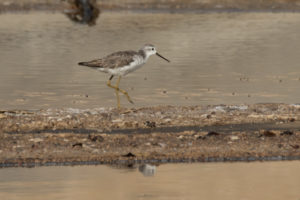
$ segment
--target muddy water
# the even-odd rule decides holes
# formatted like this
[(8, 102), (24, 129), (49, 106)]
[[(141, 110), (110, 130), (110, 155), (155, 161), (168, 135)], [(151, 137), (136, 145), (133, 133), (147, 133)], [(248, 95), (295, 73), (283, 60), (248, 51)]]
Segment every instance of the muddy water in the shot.
[[(34, 109), (54, 107), (66, 107), (89, 108), (104, 106), (115, 106), (116, 102), (114, 92), (105, 85), (109, 76), (91, 69), (77, 66), (77, 62), (101, 57), (118, 50), (137, 49), (144, 43), (152, 43), (156, 45), (159, 52), (173, 62), (168, 63), (157, 57), (152, 57), (144, 67), (122, 79), (121, 86), (129, 92), (133, 99), (136, 107), (168, 104), (173, 105), (219, 104), (271, 102), (298, 103), (300, 96), (299, 90), (300, 86), (299, 56), (300, 44), (299, 36), (300, 30), (300, 13), (214, 13), (206, 14), (122, 13), (103, 13), (98, 20), (96, 26), (90, 27), (72, 23), (63, 15), (59, 13), (35, 13), (0, 14), (0, 109)], [(126, 99), (122, 97), (122, 105), (131, 106)]]
[(169, 164), (153, 167), (149, 167), (143, 171), (142, 168), (126, 169), (103, 166), (54, 167), (29, 168), (9, 168), (0, 170), (0, 198), (7, 200), (24, 200), (45, 199), (78, 200), (85, 199), (89, 200), (98, 199), (120, 199), (124, 200), (145, 199), (222, 199), (226, 200), (243, 199), (255, 199), (259, 200), (270, 199), (276, 200), (285, 199), (300, 199), (299, 186), (300, 182), (299, 163), (297, 160), (292, 162), (242, 163), (220, 163), (198, 164)]

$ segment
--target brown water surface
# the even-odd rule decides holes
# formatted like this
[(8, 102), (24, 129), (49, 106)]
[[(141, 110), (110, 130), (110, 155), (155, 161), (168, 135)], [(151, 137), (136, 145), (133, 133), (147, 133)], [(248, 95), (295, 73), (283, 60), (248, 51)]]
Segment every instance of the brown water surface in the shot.
[[(114, 51), (131, 49), (136, 50), (146, 43), (154, 43), (161, 54), (170, 59), (171, 64), (153, 55), (144, 67), (121, 80), (121, 87), (128, 90), (134, 101), (136, 107), (158, 105), (234, 104), (268, 102), (299, 103), (300, 95), (300, 78), (299, 63), (300, 41), (299, 37), (300, 29), (300, 13), (209, 13), (203, 14), (133, 13), (121, 12), (103, 13), (98, 20), (96, 26), (90, 27), (72, 23), (61, 13), (48, 13), (32, 12), (30, 13), (9, 13), (0, 15), (0, 109), (34, 109), (63, 107), (92, 108), (104, 106), (115, 106), (116, 101), (113, 91), (106, 86), (108, 75), (86, 68), (77, 66), (77, 62), (102, 57)], [(121, 103), (125, 106), (131, 106), (123, 96)]]
[(238, 163), (217, 163), (195, 164), (170, 164), (148, 167), (148, 170), (144, 170), (144, 174), (140, 173), (141, 169), (114, 168), (106, 166), (53, 167), (27, 168), (14, 168), (0, 169), (0, 199), (11, 200), (34, 200), (39, 199), (48, 200), (53, 199), (70, 200), (117, 199), (127, 200), (144, 199), (153, 199), (157, 200), (174, 199), (201, 199), (246, 200), (250, 199), (263, 200), (267, 199), (278, 200), (286, 199), (295, 200), (300, 200), (300, 195), (299, 188), (300, 182), (299, 161), (294, 161), (290, 162), (270, 162)]

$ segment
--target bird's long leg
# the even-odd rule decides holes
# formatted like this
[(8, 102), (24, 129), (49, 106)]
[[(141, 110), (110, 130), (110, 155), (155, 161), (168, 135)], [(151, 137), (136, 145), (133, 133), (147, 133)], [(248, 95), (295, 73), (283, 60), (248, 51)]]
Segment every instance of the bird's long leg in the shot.
[(116, 86), (118, 90), (126, 96), (129, 102), (133, 104), (133, 102), (130, 97), (126, 91), (119, 88), (119, 84), (121, 79), (121, 76), (118, 77), (120, 78), (118, 78)]
[(120, 108), (120, 106), (121, 108), (120, 103), (119, 90), (115, 89), (115, 91), (117, 98), (117, 107)]
[(114, 76), (112, 75), (109, 80), (108, 79), (107, 86), (108, 86), (116, 90), (116, 92), (118, 103), (118, 108), (120, 108), (120, 101), (118, 91), (119, 91), (124, 94), (127, 98), (129, 102), (133, 104), (133, 102), (128, 94), (125, 90), (119, 88), (119, 84), (121, 79), (121, 77), (120, 75), (117, 81), (116, 86), (111, 85), (111, 81)]
[[(117, 105), (119, 109), (120, 107), (120, 101), (119, 94), (119, 90), (118, 86), (115, 86), (111, 85), (111, 80), (112, 80), (114, 76), (112, 75), (109, 79), (107, 83), (107, 86), (112, 88), (115, 89), (116, 94), (117, 98)], [(118, 81), (119, 83), (119, 80)]]

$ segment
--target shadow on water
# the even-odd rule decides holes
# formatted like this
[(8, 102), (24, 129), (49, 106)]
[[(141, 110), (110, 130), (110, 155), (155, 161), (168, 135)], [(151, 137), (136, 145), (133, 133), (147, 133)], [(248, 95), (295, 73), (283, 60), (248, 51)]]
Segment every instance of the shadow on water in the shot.
[[(292, 123), (282, 123), (284, 124), (276, 123), (258, 123), (236, 124), (221, 125), (203, 126), (177, 126), (165, 127), (145, 128), (141, 128), (131, 129), (133, 128), (123, 129), (102, 130), (92, 129), (79, 128), (73, 129), (56, 129), (54, 130), (52, 129), (34, 130), (22, 133), (38, 134), (43, 133), (65, 133), (86, 134), (96, 133), (119, 134), (150, 134), (155, 132), (162, 133), (178, 133), (186, 131), (190, 131), (201, 132), (199, 131), (208, 132), (212, 131), (216, 132), (225, 133), (225, 134), (239, 131), (241, 132), (246, 131), (273, 130), (278, 130), (283, 131), (287, 130), (294, 131), (300, 131), (300, 125), (297, 121)], [(15, 134), (19, 132), (9, 132), (11, 134)]]
[(100, 10), (97, 5), (96, 0), (67, 0), (68, 6), (68, 8), (64, 10), (64, 14), (71, 20), (77, 23), (83, 24), (87, 24), (90, 26), (96, 25), (96, 21), (99, 16), (100, 12)]
[(223, 125), (201, 126), (183, 126), (161, 127), (151, 128), (129, 129), (114, 129), (108, 132), (108, 133), (115, 134), (121, 133), (126, 134), (132, 134), (136, 133), (143, 134), (149, 134), (154, 132), (167, 133), (178, 133), (186, 131), (197, 131), (195, 132), (204, 131), (208, 131), (206, 132), (212, 131), (224, 133), (231, 133), (237, 131), (256, 131), (264, 129), (269, 129), (284, 130), (288, 129), (295, 130), (300, 130), (299, 125), (298, 123), (277, 124), (275, 123), (255, 123), (251, 124), (246, 123), (248, 124), (235, 124)]

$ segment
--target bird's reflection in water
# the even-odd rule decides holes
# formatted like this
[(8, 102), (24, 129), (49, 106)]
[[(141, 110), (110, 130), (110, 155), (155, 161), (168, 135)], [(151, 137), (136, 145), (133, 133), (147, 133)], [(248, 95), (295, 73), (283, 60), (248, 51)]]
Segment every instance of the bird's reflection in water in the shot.
[(65, 0), (66, 4), (67, 3), (66, 7), (68, 8), (64, 9), (64, 12), (68, 18), (77, 23), (86, 24), (92, 26), (96, 24), (96, 21), (100, 13), (100, 10), (97, 5), (96, 0)]
[(147, 164), (143, 164), (139, 166), (139, 171), (145, 176), (154, 176), (156, 172), (156, 166), (154, 165)]
[(140, 164), (132, 163), (130, 164), (125, 164), (109, 165), (111, 167), (115, 169), (121, 169), (127, 172), (133, 172), (137, 170), (135, 169), (138, 169), (140, 173), (147, 177), (154, 176), (156, 172), (158, 164)]

